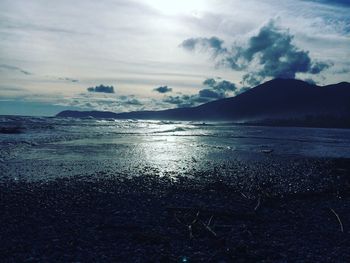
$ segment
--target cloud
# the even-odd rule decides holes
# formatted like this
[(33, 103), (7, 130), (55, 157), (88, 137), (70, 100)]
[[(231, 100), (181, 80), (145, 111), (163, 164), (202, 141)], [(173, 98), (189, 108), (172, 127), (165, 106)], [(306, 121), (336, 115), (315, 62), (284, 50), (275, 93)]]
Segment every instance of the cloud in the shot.
[[(243, 80), (250, 85), (256, 85), (268, 77), (277, 78), (295, 78), (297, 73), (303, 73), (318, 74), (325, 69), (327, 69), (330, 65), (329, 63), (323, 62), (312, 61), (308, 51), (301, 50), (292, 43), (293, 36), (287, 31), (277, 27), (274, 21), (270, 21), (269, 23), (260, 29), (258, 35), (254, 36), (249, 39), (248, 47), (239, 51), (233, 61), (237, 63), (239, 59), (243, 59), (244, 63), (243, 67), (247, 67), (255, 60), (260, 67), (257, 71), (246, 74)], [(232, 60), (232, 56), (228, 59)]]
[(74, 79), (67, 77), (63, 78), (61, 77), (59, 78), (58, 79), (58, 80), (71, 82), (75, 83), (80, 81), (76, 79)]
[(255, 75), (255, 73), (247, 73), (242, 76), (242, 80), (241, 82), (246, 88), (246, 85), (251, 86), (256, 86), (260, 84), (261, 83), (261, 79), (260, 77)]
[(234, 93), (237, 95), (238, 95), (247, 91), (251, 89), (251, 87), (242, 87)]
[(216, 92), (215, 90), (207, 89), (204, 89), (200, 90), (198, 94), (200, 96), (198, 97), (207, 98), (213, 98), (218, 99), (223, 98), (225, 97), (223, 93)]
[(16, 71), (21, 73), (25, 75), (33, 75), (33, 73), (27, 71), (21, 68), (15, 66), (4, 64), (0, 64), (0, 68), (12, 71)]
[(215, 90), (220, 91), (226, 92), (229, 91), (234, 91), (237, 89), (235, 84), (229, 81), (225, 80), (219, 81), (212, 78), (207, 78), (203, 83), (203, 85), (207, 86)]
[(309, 78), (305, 79), (304, 80), (304, 81), (312, 85), (317, 85), (317, 84), (313, 79)]
[(189, 107), (193, 106), (193, 104), (192, 97), (193, 99), (194, 95), (179, 95), (177, 96), (167, 96), (163, 101), (166, 103), (173, 104), (177, 106), (178, 107)]
[(303, 1), (311, 2), (315, 2), (323, 4), (332, 5), (349, 6), (350, 6), (350, 2), (347, 0), (305, 0)]
[[(331, 63), (318, 61), (313, 61), (310, 57), (309, 52), (299, 49), (293, 42), (294, 36), (288, 31), (277, 26), (274, 20), (272, 20), (261, 28), (257, 35), (251, 37), (246, 46), (233, 46), (229, 49), (223, 47), (223, 41), (217, 38), (190, 38), (184, 41), (181, 45), (184, 49), (192, 51), (197, 50), (209, 52), (215, 55), (216, 63), (220, 65), (224, 65), (234, 70), (247, 72), (243, 76), (242, 83), (250, 85), (256, 85), (260, 83), (266, 78), (295, 78), (297, 73), (301, 73), (318, 74), (332, 65)], [(214, 39), (215, 45), (209, 40)]]
[(131, 95), (132, 96), (128, 96), (122, 95), (124, 96), (119, 96), (119, 100), (120, 99), (122, 104), (139, 106), (144, 104), (140, 101), (140, 100)]
[(160, 93), (165, 93), (172, 92), (172, 88), (170, 88), (167, 86), (161, 86), (159, 87), (154, 89), (154, 91), (156, 91)]
[(167, 103), (177, 105), (177, 107), (187, 107), (196, 106), (203, 103), (209, 102), (214, 100), (221, 99), (228, 97), (235, 94), (237, 88), (235, 84), (229, 81), (225, 80), (221, 80), (212, 78), (209, 78), (203, 81), (204, 88), (200, 90), (197, 94), (191, 95), (183, 95), (183, 94), (175, 96), (167, 96), (163, 101)]
[(314, 63), (310, 69), (310, 73), (315, 74), (317, 74), (333, 65), (333, 63), (317, 62), (315, 63)]
[(212, 90), (208, 89), (203, 89), (198, 92), (198, 94), (190, 95), (181, 94), (176, 96), (168, 96), (162, 101), (166, 103), (175, 105), (180, 108), (185, 107), (191, 107), (195, 106), (215, 100), (223, 98), (221, 95)]
[(199, 95), (200, 97), (209, 98), (216, 98), (218, 99), (227, 97), (234, 94), (231, 94), (236, 91), (237, 88), (235, 84), (229, 81), (225, 80), (216, 80), (212, 78), (207, 78), (202, 84), (208, 88), (199, 91)]
[(87, 91), (91, 92), (106, 93), (115, 93), (114, 88), (113, 86), (106, 86), (101, 84), (101, 85), (95, 87), (91, 87), (87, 88)]
[(226, 48), (223, 47), (223, 45), (224, 41), (216, 37), (213, 37), (209, 38), (190, 38), (183, 41), (180, 45), (183, 48), (190, 51), (201, 50), (209, 50), (213, 52), (216, 55), (227, 52)]
[(22, 88), (17, 86), (5, 85), (0, 85), (0, 90), (3, 91), (18, 91), (22, 92), (25, 90)]
[(141, 98), (131, 94), (127, 95), (108, 94), (104, 93), (94, 94), (89, 92), (77, 94), (70, 98), (64, 98), (55, 104), (71, 106), (93, 110), (108, 111), (117, 112), (123, 112), (136, 111), (148, 109), (157, 109), (153, 107), (155, 103), (151, 99), (147, 98)]

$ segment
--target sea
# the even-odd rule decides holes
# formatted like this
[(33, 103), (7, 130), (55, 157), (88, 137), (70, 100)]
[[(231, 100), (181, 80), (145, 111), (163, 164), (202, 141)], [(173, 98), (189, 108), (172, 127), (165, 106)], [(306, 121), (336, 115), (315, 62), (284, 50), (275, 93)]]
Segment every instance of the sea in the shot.
[(285, 127), (244, 126), (225, 122), (199, 122), (96, 119), (88, 119), (45, 117), (0, 116), (0, 179), (10, 179), (17, 180), (28, 179), (33, 180), (72, 176), (77, 176), (89, 174), (95, 176), (108, 174), (128, 176), (138, 176), (142, 174), (155, 174), (161, 176), (175, 176), (179, 175), (190, 176), (195, 171), (206, 171), (220, 167), (227, 170), (231, 163), (240, 162), (255, 162), (260, 160), (280, 158), (286, 159), (291, 158), (350, 158), (350, 129), (337, 129)]

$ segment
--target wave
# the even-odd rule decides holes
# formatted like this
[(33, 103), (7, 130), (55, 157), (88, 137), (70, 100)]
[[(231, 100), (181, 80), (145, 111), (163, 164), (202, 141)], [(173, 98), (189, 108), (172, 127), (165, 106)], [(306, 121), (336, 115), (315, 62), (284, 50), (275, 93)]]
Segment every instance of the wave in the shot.
[(214, 126), (217, 126), (217, 124), (212, 124), (206, 123), (202, 122), (204, 123), (191, 123), (191, 125), (201, 127), (212, 126), (210, 127)]
[(182, 127), (175, 127), (177, 128), (169, 129), (170, 130), (156, 131), (149, 133), (152, 134), (166, 133), (179, 132), (181, 132), (189, 130)]
[(159, 124), (167, 124), (165, 125), (174, 124), (178, 124), (178, 123), (171, 121), (160, 121)]

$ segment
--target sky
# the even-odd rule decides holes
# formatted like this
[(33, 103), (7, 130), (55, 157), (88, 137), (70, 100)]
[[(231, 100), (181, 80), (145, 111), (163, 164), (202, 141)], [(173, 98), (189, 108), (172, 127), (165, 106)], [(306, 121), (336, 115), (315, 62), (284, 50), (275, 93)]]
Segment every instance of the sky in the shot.
[(298, 78), (321, 86), (350, 80), (350, 0), (268, 0), (264, 1), (254, 0), (171, 0), (103, 0), (99, 1), (81, 0), (70, 1), (24, 0), (0, 0), (0, 114), (14, 114), (51, 116), (64, 109), (101, 110), (120, 112), (139, 110), (156, 110), (180, 107), (194, 106), (210, 101), (236, 95), (248, 89), (273, 78)]

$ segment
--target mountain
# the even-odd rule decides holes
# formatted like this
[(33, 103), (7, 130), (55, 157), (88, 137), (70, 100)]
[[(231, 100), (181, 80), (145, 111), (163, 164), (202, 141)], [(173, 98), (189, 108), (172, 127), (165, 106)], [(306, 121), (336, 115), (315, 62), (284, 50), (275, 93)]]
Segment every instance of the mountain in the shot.
[(337, 84), (320, 87), (300, 80), (290, 79), (276, 79), (264, 83), (234, 97), (222, 99), (203, 104), (197, 107), (185, 108), (180, 108), (158, 111), (142, 111), (122, 113), (91, 111), (82, 112), (76, 111), (65, 111), (61, 112), (56, 116), (63, 117), (85, 117), (127, 119), (157, 119), (178, 120), (223, 121), (245, 122), (258, 124), (269, 123), (273, 125), (298, 123), (302, 126), (350, 126), (350, 83), (342, 82)]

